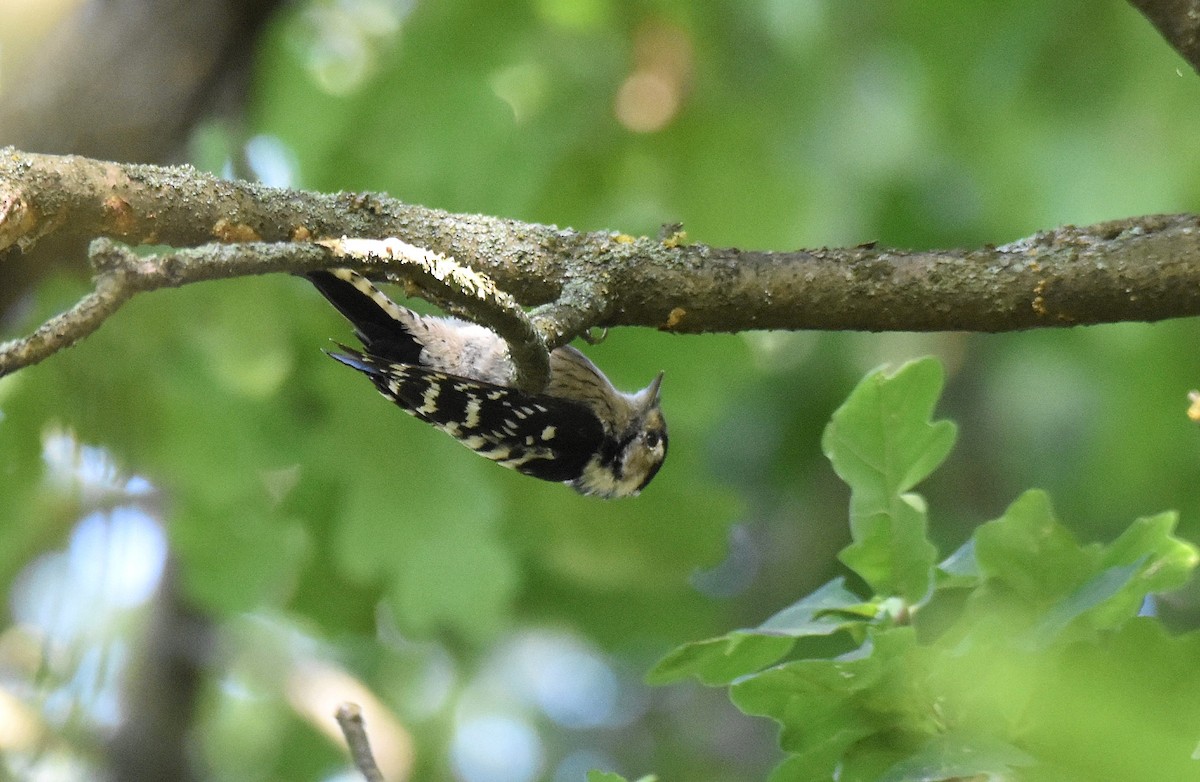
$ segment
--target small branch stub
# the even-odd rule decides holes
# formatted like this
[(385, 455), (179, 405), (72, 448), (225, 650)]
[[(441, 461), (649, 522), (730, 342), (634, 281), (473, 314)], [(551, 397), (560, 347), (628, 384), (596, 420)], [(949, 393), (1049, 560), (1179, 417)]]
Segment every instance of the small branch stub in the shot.
[(355, 766), (368, 782), (385, 782), (383, 775), (378, 766), (371, 750), (361, 709), (356, 703), (343, 702), (336, 710), (335, 717), (346, 741)]

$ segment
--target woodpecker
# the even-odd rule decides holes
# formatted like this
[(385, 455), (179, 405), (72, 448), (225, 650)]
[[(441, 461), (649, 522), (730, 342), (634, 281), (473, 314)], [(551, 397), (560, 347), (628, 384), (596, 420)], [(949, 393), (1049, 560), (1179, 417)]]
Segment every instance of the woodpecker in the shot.
[(340, 352), (329, 352), (329, 356), (369, 377), (381, 394), (413, 416), (444, 431), (480, 455), (535, 478), (566, 483), (581, 494), (613, 498), (637, 495), (656, 475), (665, 459), (669, 441), (660, 402), (661, 371), (647, 387), (633, 394), (618, 391), (598, 367), (577, 349), (565, 345), (550, 352), (550, 378), (543, 392), (529, 393), (514, 386), (515, 371), (506, 342), (488, 328), (452, 317), (423, 316), (394, 302), (363, 276), (347, 269), (311, 272), (307, 278), (350, 321), (363, 348), (359, 351), (339, 344)]

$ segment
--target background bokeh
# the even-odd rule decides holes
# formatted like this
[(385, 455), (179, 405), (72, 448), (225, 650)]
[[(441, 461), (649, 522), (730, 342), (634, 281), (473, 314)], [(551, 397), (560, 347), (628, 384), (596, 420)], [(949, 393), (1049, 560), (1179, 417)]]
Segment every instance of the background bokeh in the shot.
[[(933, 352), (945, 362), (949, 381), (940, 414), (959, 421), (960, 440), (948, 463), (922, 487), (943, 555), (1030, 486), (1049, 489), (1061, 518), (1083, 540), (1109, 540), (1137, 516), (1178, 508), (1181, 536), (1200, 541), (1199, 433), (1184, 415), (1187, 389), (1200, 384), (1199, 325), (1191, 320), (996, 335), (767, 333), (683, 336), (620, 328), (587, 352), (623, 389), (641, 388), (662, 368), (672, 448), (667, 465), (640, 499), (604, 503), (500, 469), (402, 414), (320, 350), (350, 330), (303, 280), (279, 277), (208, 283), (136, 298), (87, 342), (0, 382), (0, 585), (7, 602), (0, 642), (0, 778), (89, 779), (134, 702), (123, 683), (136, 676), (168, 552), (183, 597), (206, 622), (197, 705), (187, 716), (197, 761), (211, 779), (350, 779), (330, 714), (337, 699), (361, 700), (380, 753), (416, 778), (498, 782), (581, 780), (587, 768), (708, 781), (760, 779), (778, 760), (771, 724), (739, 715), (721, 691), (642, 685), (643, 672), (674, 645), (759, 621), (842, 571), (834, 555), (848, 540), (845, 490), (819, 452), (826, 420), (866, 369)], [(943, 248), (1001, 244), (1050, 227), (1160, 212), (1195, 211), (1200, 200), (1200, 81), (1134, 10), (1122, 2), (1011, 0), (1002, 3), (745, 0), (622, 2), (616, 0), (301, 0), (275, 15), (258, 43), (248, 110), (205, 122), (192, 131), (186, 157), (203, 169), (311, 190), (378, 190), (427, 207), (647, 235), (681, 221), (691, 241), (761, 250), (856, 244)], [(73, 303), (87, 285), (76, 274), (49, 278), (4, 317), (6, 337)], [(1199, 597), (1186, 591), (1163, 603), (1168, 619), (1191, 627)], [(0, 53), (17, 49), (12, 26), (0, 33)], [(17, 67), (0, 59), (0, 95)]]

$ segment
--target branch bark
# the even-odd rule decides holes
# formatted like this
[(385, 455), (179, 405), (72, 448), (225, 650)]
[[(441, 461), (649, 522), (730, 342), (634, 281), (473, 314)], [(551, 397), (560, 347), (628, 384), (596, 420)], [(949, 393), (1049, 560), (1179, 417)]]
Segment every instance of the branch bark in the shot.
[[(452, 214), (373, 194), (318, 194), (219, 179), (191, 168), (114, 164), (83, 158), (30, 154), (0, 149), (0, 251), (13, 246), (26, 250), (47, 239), (109, 237), (130, 244), (151, 243), (185, 247), (219, 244), (122, 266), (121, 275), (99, 275), (118, 287), (103, 300), (114, 303), (91, 315), (96, 326), (133, 292), (218, 278), (343, 266), (378, 276), (389, 268), (370, 261), (336, 257), (313, 240), (341, 237), (398, 238), (484, 274), (524, 306), (538, 306), (532, 317), (550, 349), (594, 326), (647, 326), (678, 333), (779, 329), (938, 331), (957, 330), (992, 332), (1125, 321), (1149, 321), (1200, 314), (1200, 216), (1142, 216), (1084, 227), (1064, 226), (1007, 245), (970, 250), (908, 251), (874, 246), (787, 252), (746, 251), (605, 232), (584, 232), (479, 215)], [(67, 322), (43, 328), (46, 355), (78, 338)], [(15, 358), (22, 345), (0, 345), (0, 375), (29, 363)], [(102, 245), (98, 260), (111, 255)]]
[(367, 782), (384, 782), (384, 777), (375, 760), (370, 745), (361, 708), (356, 704), (346, 702), (339, 705), (335, 717), (346, 741), (352, 758), (356, 767)]
[(1200, 0), (1130, 0), (1131, 5), (1138, 9), (1154, 26), (1162, 37), (1200, 74)]

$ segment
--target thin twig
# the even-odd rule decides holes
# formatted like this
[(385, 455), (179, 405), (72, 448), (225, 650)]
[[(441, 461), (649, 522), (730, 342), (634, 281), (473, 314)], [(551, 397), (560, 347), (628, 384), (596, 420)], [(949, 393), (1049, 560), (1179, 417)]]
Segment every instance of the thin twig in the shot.
[[(497, 288), (490, 280), (443, 257), (398, 241), (340, 240), (325, 242), (214, 244), (145, 256), (103, 237), (93, 241), (88, 255), (97, 272), (94, 289), (72, 308), (56, 316), (28, 336), (0, 344), (0, 376), (38, 362), (90, 335), (136, 293), (213, 279), (274, 272), (306, 271), (330, 267), (335, 262), (369, 274), (391, 273), (461, 305), (467, 315), (497, 331), (508, 343), (521, 386), (541, 390), (549, 376), (548, 348), (540, 333), (513, 298)], [(549, 321), (542, 320), (545, 327), (559, 333)]]
[(97, 330), (135, 291), (124, 285), (120, 275), (102, 274), (97, 277), (94, 290), (68, 310), (53, 317), (28, 336), (0, 343), (0, 377), (18, 369), (40, 362), (51, 355), (76, 343)]
[(41, 361), (56, 352), (71, 346), (95, 331), (136, 293), (221, 277), (289, 270), (307, 261), (312, 268), (320, 268), (320, 262), (328, 263), (330, 256), (327, 250), (312, 244), (250, 245), (214, 245), (164, 254), (142, 256), (108, 239), (102, 238), (92, 241), (89, 257), (97, 271), (93, 290), (70, 309), (53, 317), (28, 336), (0, 343), (0, 377)]
[(345, 738), (355, 766), (368, 782), (384, 782), (384, 778), (374, 758), (369, 742), (361, 709), (357, 704), (347, 702), (339, 705), (334, 715)]

